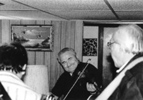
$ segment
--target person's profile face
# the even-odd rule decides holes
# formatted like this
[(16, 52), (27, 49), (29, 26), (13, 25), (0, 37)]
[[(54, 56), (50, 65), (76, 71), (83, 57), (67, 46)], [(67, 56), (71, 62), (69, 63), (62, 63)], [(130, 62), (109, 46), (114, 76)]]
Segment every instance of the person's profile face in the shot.
[(66, 52), (60, 55), (60, 61), (62, 65), (65, 70), (66, 71), (70, 73), (73, 73), (75, 69), (76, 69), (78, 64), (78, 60), (75, 56), (73, 52), (69, 51)]
[(111, 51), (111, 56), (114, 62), (114, 65), (118, 68), (120, 68), (123, 64), (124, 55), (124, 51), (122, 50), (120, 41), (117, 40), (121, 39), (122, 41), (122, 39), (121, 35), (117, 33), (118, 34), (115, 34), (112, 36), (110, 49)]

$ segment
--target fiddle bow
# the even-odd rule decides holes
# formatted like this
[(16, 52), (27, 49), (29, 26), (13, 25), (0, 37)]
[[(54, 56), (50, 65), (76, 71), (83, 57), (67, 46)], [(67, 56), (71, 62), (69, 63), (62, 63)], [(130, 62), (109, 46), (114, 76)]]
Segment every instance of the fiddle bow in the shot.
[(64, 97), (63, 100), (65, 100), (71, 91), (78, 81), (88, 66), (90, 64), (88, 62), (92, 59), (88, 59), (87, 62), (86, 66), (84, 68), (81, 72), (76, 80), (67, 93)]

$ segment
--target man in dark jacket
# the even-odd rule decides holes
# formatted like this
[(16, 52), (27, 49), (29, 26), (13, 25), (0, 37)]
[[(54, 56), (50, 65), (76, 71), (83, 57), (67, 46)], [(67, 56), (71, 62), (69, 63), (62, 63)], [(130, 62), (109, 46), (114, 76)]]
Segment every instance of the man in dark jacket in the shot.
[[(139, 26), (135, 25), (124, 25), (117, 28), (117, 29), (113, 35), (108, 45), (110, 47), (111, 51), (111, 55), (113, 59), (114, 63), (117, 68), (119, 68), (117, 71), (118, 75), (120, 75), (129, 65), (133, 66), (131, 68), (126, 71), (125, 70), (125, 74), (119, 83), (119, 84), (113, 93), (110, 97), (109, 100), (143, 100), (143, 31)], [(101, 99), (103, 100), (107, 99), (105, 98)], [(112, 88), (113, 87), (109, 88), (112, 89)], [(134, 64), (136, 65), (133, 65)]]
[[(62, 66), (65, 71), (64, 72), (57, 81), (53, 89), (52, 88), (52, 92), (58, 99), (61, 98), (65, 100), (86, 100), (91, 94), (91, 92), (93, 92), (97, 90), (95, 86), (101, 86), (101, 78), (100, 80), (98, 69), (92, 65), (88, 63), (85, 63), (81, 62), (77, 59), (75, 51), (71, 48), (63, 48), (58, 54), (58, 60), (59, 62)], [(84, 69), (84, 71), (82, 75), (81, 74)], [(80, 76), (79, 80), (78, 78), (79, 76)], [(78, 79), (78, 81), (76, 80)]]

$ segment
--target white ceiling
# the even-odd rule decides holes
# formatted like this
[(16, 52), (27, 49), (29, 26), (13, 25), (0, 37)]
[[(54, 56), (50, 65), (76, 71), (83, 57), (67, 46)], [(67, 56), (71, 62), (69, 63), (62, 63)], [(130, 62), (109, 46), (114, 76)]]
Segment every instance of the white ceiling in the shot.
[(1, 5), (0, 8), (0, 19), (17, 19), (42, 20), (81, 20), (108, 21), (120, 21), (118, 22), (127, 21), (143, 21), (143, 0), (0, 0), (0, 3), (2, 3), (5, 5)]

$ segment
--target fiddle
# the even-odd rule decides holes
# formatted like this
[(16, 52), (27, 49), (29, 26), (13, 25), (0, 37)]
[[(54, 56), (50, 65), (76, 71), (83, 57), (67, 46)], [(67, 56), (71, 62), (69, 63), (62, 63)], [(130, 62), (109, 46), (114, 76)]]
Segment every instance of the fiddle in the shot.
[(92, 60), (90, 58), (89, 60), (88, 58), (87, 63), (83, 70), (81, 71), (77, 71), (77, 72), (79, 75), (72, 86), (71, 87), (67, 93), (64, 97), (63, 100), (65, 100), (73, 88), (76, 84), (83, 74), (85, 70), (88, 66), (89, 65), (88, 61)]
[(93, 84), (96, 89), (87, 99), (88, 100), (95, 100), (95, 98), (99, 96), (102, 91), (102, 87), (96, 86), (98, 85), (94, 82)]
[[(85, 80), (86, 84), (87, 82), (94, 85), (95, 89), (95, 91), (91, 92), (92, 91), (88, 91), (92, 93), (91, 94), (88, 98), (87, 100), (94, 100), (102, 91), (102, 86), (100, 86), (95, 82), (97, 81), (94, 76), (95, 75), (93, 75), (88, 72), (91, 72), (87, 69), (86, 68), (82, 74), (81, 74), (83, 67), (81, 70), (81, 67), (78, 71), (77, 69), (77, 73), (76, 71), (77, 75), (82, 75), (80, 77), (81, 81), (82, 79)], [(83, 82), (79, 83), (82, 85)]]
[(96, 85), (97, 79), (98, 78), (94, 76), (96, 76), (95, 72), (96, 73), (95, 69), (92, 65), (92, 68), (90, 64), (90, 67), (88, 62), (92, 59), (88, 59), (87, 62), (87, 64), (80, 65), (80, 67), (77, 67), (73, 74), (73, 76), (75, 80), (73, 84), (63, 99), (64, 100), (65, 100), (70, 93), (77, 83), (78, 81), (78, 85), (83, 87), (84, 85), (86, 89), (86, 84), (89, 83), (94, 84), (94, 85), (96, 89), (94, 92), (94, 94), (98, 93), (99, 94), (101, 90), (97, 84)]

